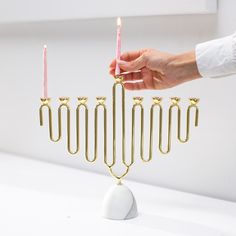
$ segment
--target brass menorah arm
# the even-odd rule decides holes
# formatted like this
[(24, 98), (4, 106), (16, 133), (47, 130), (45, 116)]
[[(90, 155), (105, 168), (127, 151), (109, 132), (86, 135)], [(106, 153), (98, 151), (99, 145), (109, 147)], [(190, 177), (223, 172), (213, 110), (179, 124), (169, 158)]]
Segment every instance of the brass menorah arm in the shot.
[(186, 126), (186, 131), (185, 138), (181, 138), (181, 111), (182, 110), (178, 109), (178, 130), (177, 134), (178, 136), (178, 140), (183, 143), (187, 142), (189, 140), (190, 124), (190, 113), (192, 109), (195, 109), (195, 122), (194, 124), (196, 128), (198, 125), (199, 114), (199, 110), (197, 106), (197, 104), (199, 101), (199, 99), (193, 98), (189, 98), (190, 104), (187, 109)]
[(85, 116), (86, 126), (85, 124), (86, 128), (85, 141), (86, 139), (85, 148), (85, 156), (87, 161), (90, 162), (95, 162), (97, 158), (98, 142), (98, 109), (101, 107), (103, 110), (103, 127), (104, 147), (103, 149), (104, 153), (104, 161), (107, 161), (107, 110), (105, 104), (105, 97), (97, 97), (97, 101), (98, 103), (95, 108), (94, 111), (94, 156), (91, 160), (91, 158), (89, 158), (89, 150), (88, 152), (89, 147), (88, 142), (89, 144), (89, 136), (88, 113), (88, 109), (86, 105), (84, 104), (86, 111)]
[(142, 104), (143, 98), (141, 97), (135, 97), (133, 98), (134, 102), (132, 109), (132, 128), (131, 147), (131, 157), (134, 163), (135, 142), (135, 123), (136, 123), (135, 119), (135, 115), (137, 108), (140, 108), (140, 157), (143, 162), (149, 162), (152, 158), (152, 154), (153, 134), (153, 105), (150, 111), (150, 115), (149, 134), (149, 150), (148, 159), (144, 158), (144, 109)]
[(48, 128), (49, 126), (49, 132), (50, 140), (54, 142), (58, 142), (61, 138), (61, 115), (58, 108), (58, 137), (56, 138), (53, 137), (52, 117), (52, 112), (50, 104), (50, 98), (41, 98), (42, 105), (41, 105), (39, 110), (40, 120), (40, 126), (43, 126), (43, 109), (46, 108), (47, 108), (48, 112), (48, 119), (49, 123)]

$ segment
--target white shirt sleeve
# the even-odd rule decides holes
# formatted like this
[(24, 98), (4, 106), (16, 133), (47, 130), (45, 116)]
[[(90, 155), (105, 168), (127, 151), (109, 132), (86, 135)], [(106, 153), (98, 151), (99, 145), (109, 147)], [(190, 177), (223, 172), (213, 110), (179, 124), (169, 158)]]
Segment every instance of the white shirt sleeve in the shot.
[(222, 38), (202, 43), (198, 44), (195, 49), (196, 55), (196, 60), (199, 72), (202, 77), (218, 77), (225, 76), (231, 74), (236, 73), (236, 32), (235, 34)]

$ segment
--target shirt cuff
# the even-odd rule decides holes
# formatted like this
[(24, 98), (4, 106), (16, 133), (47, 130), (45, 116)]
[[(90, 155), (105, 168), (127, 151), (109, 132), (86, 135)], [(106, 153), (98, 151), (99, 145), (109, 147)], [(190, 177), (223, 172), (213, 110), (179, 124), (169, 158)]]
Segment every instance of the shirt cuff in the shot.
[(195, 49), (196, 55), (196, 60), (199, 72), (202, 77), (219, 77), (231, 74), (236, 73), (236, 33), (233, 35), (222, 38), (198, 44)]

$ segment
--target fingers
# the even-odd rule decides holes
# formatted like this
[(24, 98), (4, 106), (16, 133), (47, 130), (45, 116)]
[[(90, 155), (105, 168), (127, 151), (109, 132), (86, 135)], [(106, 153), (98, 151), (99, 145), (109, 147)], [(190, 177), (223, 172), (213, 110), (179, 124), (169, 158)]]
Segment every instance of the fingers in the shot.
[(142, 72), (135, 73), (131, 73), (123, 75), (122, 75), (124, 79), (124, 87), (127, 89), (131, 90), (150, 89), (155, 89), (155, 87), (153, 77), (153, 72), (150, 70), (146, 68), (142, 68), (141, 71)]
[(152, 71), (146, 68), (144, 68), (141, 70), (142, 78), (142, 79), (144, 83), (146, 88), (149, 89), (154, 89), (155, 85), (154, 86), (153, 75)]
[(132, 61), (136, 59), (142, 55), (145, 50), (145, 49), (141, 50), (133, 51), (126, 52), (122, 54), (120, 59), (126, 61)]
[[(142, 79), (142, 73), (140, 72), (134, 72), (136, 73), (132, 73), (122, 74), (122, 76), (124, 80), (125, 81), (129, 81), (138, 80)], [(112, 72), (111, 74), (114, 76), (114, 74), (112, 74), (113, 73), (115, 72), (113, 70)]]
[[(133, 51), (126, 52), (121, 55), (121, 60), (129, 62), (134, 60), (140, 57), (146, 50), (144, 49), (141, 50)], [(109, 72), (113, 77), (115, 74), (116, 60), (114, 59), (111, 63), (109, 68)]]
[(120, 60), (116, 62), (118, 63), (120, 68), (124, 71), (132, 72), (133, 71), (138, 70), (142, 68), (146, 65), (146, 60), (144, 56), (142, 54), (141, 56), (132, 61), (126, 61)]
[(131, 73), (132, 77), (128, 80), (128, 78), (126, 79), (124, 85), (125, 89), (132, 90), (136, 90), (147, 89), (152, 87), (152, 83), (150, 86), (150, 83), (146, 81), (148, 80), (149, 81), (151, 79), (147, 77), (151, 75), (151, 72), (144, 68), (144, 69), (140, 70), (142, 71), (138, 73)]
[[(114, 78), (115, 74), (115, 64), (114, 66), (112, 61), (112, 65), (111, 63), (109, 70), (109, 74), (113, 76)], [(115, 61), (115, 63), (116, 63), (116, 62)]]
[(131, 73), (123, 75), (121, 76), (123, 77), (125, 82), (133, 81), (140, 80), (142, 79), (142, 75), (139, 71), (139, 73)]
[(135, 83), (129, 82), (124, 83), (124, 85), (125, 89), (130, 90), (139, 90), (146, 89), (146, 87), (143, 81), (138, 81), (140, 82), (133, 82)]

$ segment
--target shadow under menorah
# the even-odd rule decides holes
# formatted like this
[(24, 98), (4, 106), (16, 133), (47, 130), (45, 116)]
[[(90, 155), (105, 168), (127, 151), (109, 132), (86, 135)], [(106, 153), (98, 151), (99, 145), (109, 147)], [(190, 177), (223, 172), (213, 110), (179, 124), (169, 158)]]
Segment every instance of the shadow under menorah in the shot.
[[(107, 159), (107, 108), (105, 103), (106, 99), (105, 97), (97, 97), (97, 103), (94, 109), (94, 152), (91, 158), (89, 154), (89, 111), (86, 97), (78, 97), (78, 104), (76, 110), (76, 144), (73, 150), (71, 146), (71, 111), (69, 103), (69, 97), (59, 97), (60, 103), (57, 111), (58, 127), (57, 137), (54, 136), (52, 120), (52, 115), (53, 116), (50, 104), (50, 98), (41, 98), (42, 103), (39, 110), (40, 120), (40, 125), (43, 126), (43, 112), (44, 108), (48, 110), (49, 128), (49, 136), (51, 141), (58, 142), (62, 136), (62, 110), (66, 109), (67, 151), (73, 155), (78, 154), (80, 150), (80, 113), (83, 108), (84, 112), (84, 127), (85, 132), (84, 136), (85, 140), (85, 160), (93, 164), (98, 158), (98, 112), (101, 108), (103, 115), (103, 161), (109, 170), (110, 174), (118, 180), (118, 184), (121, 188), (121, 179), (125, 177), (129, 172), (131, 167), (135, 161), (135, 139), (137, 139), (135, 134), (137, 110), (139, 110), (140, 123), (139, 142), (139, 156), (143, 162), (147, 163), (151, 161), (153, 157), (153, 141), (154, 113), (156, 109), (159, 114), (157, 122), (158, 124), (158, 128), (157, 149), (163, 154), (169, 153), (171, 149), (172, 135), (172, 116), (174, 108), (177, 112), (177, 138), (180, 143), (185, 143), (189, 140), (190, 132), (190, 122), (191, 110), (195, 109), (194, 125), (198, 127), (199, 110), (197, 105), (200, 99), (196, 98), (189, 98), (190, 103), (186, 112), (186, 124), (184, 137), (181, 137), (182, 130), (181, 123), (182, 114), (180, 105), (179, 104), (180, 98), (172, 96), (170, 105), (168, 109), (167, 124), (167, 143), (165, 149), (163, 146), (163, 109), (161, 104), (162, 98), (160, 97), (153, 97), (153, 103), (149, 110), (150, 114), (149, 119), (149, 134), (148, 153), (147, 157), (144, 157), (144, 108), (142, 104), (143, 98), (141, 97), (133, 97), (134, 102), (132, 106), (131, 117), (131, 148), (129, 158), (126, 154), (126, 109), (125, 90), (123, 84), (123, 76), (116, 76), (112, 91), (112, 158)], [(117, 153), (116, 149), (117, 145), (117, 124), (116, 120), (117, 112), (117, 87), (121, 86), (121, 111), (122, 155), (121, 161), (125, 168), (123, 173), (119, 175), (113, 169), (117, 162)], [(131, 212), (129, 209), (130, 214), (125, 217), (118, 216), (116, 212), (114, 216), (114, 203), (106, 200), (105, 209), (103, 214), (106, 218), (113, 219), (123, 219), (132, 218), (137, 215), (136, 202), (133, 196), (133, 205)], [(114, 191), (118, 191), (119, 194), (121, 190), (113, 189), (113, 193), (109, 195), (114, 195)], [(127, 188), (125, 191), (132, 195), (132, 192)]]

